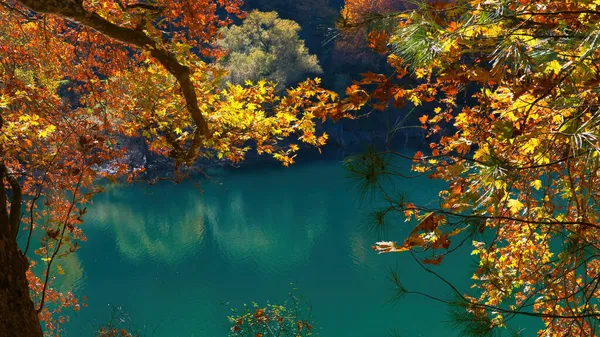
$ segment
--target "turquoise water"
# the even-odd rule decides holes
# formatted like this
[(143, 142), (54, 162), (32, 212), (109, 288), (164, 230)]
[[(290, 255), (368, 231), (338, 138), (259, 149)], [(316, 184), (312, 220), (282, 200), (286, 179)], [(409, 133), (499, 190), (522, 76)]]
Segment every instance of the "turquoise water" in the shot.
[[(395, 292), (387, 276), (390, 268), (397, 268), (407, 288), (423, 291), (450, 299), (450, 290), (417, 267), (408, 254), (377, 255), (369, 247), (379, 238), (377, 233), (367, 230), (365, 217), (375, 206), (357, 200), (356, 191), (340, 163), (323, 161), (289, 167), (214, 173), (211, 180), (191, 181), (177, 185), (166, 182), (150, 186), (129, 186), (112, 188), (97, 198), (84, 225), (88, 240), (76, 255), (63, 262), (69, 273), (63, 283), (74, 286), (79, 294), (86, 295), (88, 306), (72, 316), (67, 336), (85, 336), (110, 316), (110, 305), (122, 307), (137, 328), (154, 331), (156, 337), (227, 336), (229, 332), (226, 317), (230, 310), (224, 303), (234, 307), (253, 301), (260, 303), (284, 301), (293, 287), (310, 302), (317, 329), (321, 336), (349, 337), (388, 336), (393, 329), (403, 336), (437, 337), (455, 335), (446, 323), (446, 306), (420, 297), (408, 296), (398, 302), (388, 302)], [(467, 290), (473, 262), (462, 256), (446, 260), (438, 270)], [(437, 194), (437, 186), (423, 178), (396, 184), (412, 201), (425, 202)], [(385, 238), (400, 239), (410, 231), (411, 225), (399, 221)]]

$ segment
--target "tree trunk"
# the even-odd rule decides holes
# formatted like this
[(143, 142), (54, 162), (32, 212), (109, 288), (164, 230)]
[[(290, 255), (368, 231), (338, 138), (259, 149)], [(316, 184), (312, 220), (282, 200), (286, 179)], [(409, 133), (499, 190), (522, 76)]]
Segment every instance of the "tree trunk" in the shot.
[[(30, 296), (26, 272), (29, 266), (28, 260), (20, 251), (16, 240), (16, 236), (20, 223), (21, 189), (18, 181), (9, 169), (0, 162), (0, 337), (42, 337), (42, 332), (37, 314)], [(7, 201), (7, 195), (5, 187), (5, 178), (11, 187), (11, 207), (9, 215)]]
[(38, 317), (35, 311), (34, 304), (30, 297), (28, 282), (26, 278), (26, 271), (28, 267), (28, 262), (26, 258), (22, 256), (15, 239), (2, 233), (0, 236), (0, 336), (7, 337), (42, 337), (42, 332)]

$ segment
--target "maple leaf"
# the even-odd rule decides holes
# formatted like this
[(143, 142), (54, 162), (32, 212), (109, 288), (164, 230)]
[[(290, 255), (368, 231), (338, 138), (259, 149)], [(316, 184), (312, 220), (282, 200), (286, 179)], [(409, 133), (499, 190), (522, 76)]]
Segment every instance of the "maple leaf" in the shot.
[(419, 68), (415, 70), (415, 74), (416, 78), (420, 79), (424, 77), (428, 74), (427, 70), (423, 68)]
[(507, 205), (510, 210), (512, 214), (518, 214), (520, 210), (521, 210), (524, 208), (524, 204), (518, 200), (516, 199), (510, 199), (507, 201)]
[(430, 258), (422, 260), (423, 263), (426, 264), (439, 265), (442, 261), (444, 257), (444, 255), (439, 255), (438, 257), (429, 259)]
[(537, 180), (532, 181), (530, 185), (536, 189), (536, 190), (540, 190), (542, 186), (542, 181), (538, 179), (535, 179)]

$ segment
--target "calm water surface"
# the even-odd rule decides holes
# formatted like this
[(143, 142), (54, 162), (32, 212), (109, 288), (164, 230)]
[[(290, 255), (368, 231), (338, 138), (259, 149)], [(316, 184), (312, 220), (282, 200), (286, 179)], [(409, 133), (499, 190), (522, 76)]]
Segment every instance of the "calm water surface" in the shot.
[[(366, 215), (374, 209), (374, 205), (357, 200), (356, 191), (341, 164), (336, 162), (316, 162), (286, 168), (273, 168), (213, 174), (214, 182), (203, 180), (199, 187), (191, 181), (177, 185), (165, 182), (152, 186), (132, 186), (112, 188), (98, 198), (89, 210), (85, 228), (89, 240), (76, 255), (63, 263), (70, 272), (66, 281), (75, 286), (78, 293), (87, 296), (88, 307), (73, 316), (68, 336), (84, 336), (110, 316), (109, 305), (122, 306), (138, 328), (155, 329), (155, 337), (207, 337), (228, 336), (226, 303), (235, 307), (253, 301), (261, 303), (284, 301), (293, 287), (310, 301), (319, 334), (325, 337), (355, 337), (388, 336), (393, 329), (403, 336), (439, 337), (455, 335), (445, 322), (447, 307), (423, 298), (410, 296), (397, 303), (388, 303), (394, 289), (387, 277), (390, 268), (397, 268), (407, 288), (449, 297), (448, 289), (419, 269), (407, 254), (377, 255), (369, 247), (379, 238), (377, 233), (365, 229)], [(406, 193), (411, 201), (426, 202), (436, 195), (437, 186), (424, 179), (396, 183), (397, 187)], [(473, 262), (450, 258), (438, 269), (452, 280), (461, 280), (466, 292)], [(410, 231), (411, 225), (398, 221), (385, 239), (399, 239)]]

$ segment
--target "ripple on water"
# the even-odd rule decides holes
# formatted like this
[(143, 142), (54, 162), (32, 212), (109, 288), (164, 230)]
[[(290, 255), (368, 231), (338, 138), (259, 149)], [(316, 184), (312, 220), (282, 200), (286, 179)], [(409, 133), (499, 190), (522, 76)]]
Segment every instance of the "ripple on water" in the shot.
[[(421, 333), (425, 337), (448, 335), (449, 331), (429, 314), (438, 315), (442, 321), (445, 308), (438, 310), (431, 303), (415, 297), (397, 307), (385, 304), (393, 290), (387, 279), (389, 268), (409, 266), (410, 261), (398, 256), (378, 256), (369, 249), (378, 236), (363, 230), (364, 217), (371, 206), (358, 204), (344, 170), (338, 163), (318, 162), (286, 169), (243, 171), (216, 177), (218, 184), (204, 183), (202, 194), (191, 184), (158, 183), (150, 188), (137, 186), (114, 188), (99, 196), (90, 208), (86, 233), (90, 239), (77, 254), (83, 275), (74, 282), (88, 298), (89, 307), (77, 314), (82, 321), (96, 321), (109, 315), (107, 304), (122, 304), (138, 327), (160, 325), (155, 337), (202, 336), (228, 336), (226, 317), (230, 310), (221, 302), (236, 306), (253, 301), (275, 303), (284, 299), (294, 286), (309, 299), (323, 336), (365, 337), (387, 335), (392, 327), (409, 336)], [(422, 274), (403, 273), (406, 283), (428, 287), (432, 286)], [(422, 183), (414, 193), (422, 200), (435, 193), (435, 187)], [(401, 224), (388, 235), (398, 238), (404, 229)], [(90, 333), (80, 327), (70, 335), (79, 336)], [(459, 263), (452, 267), (457, 270), (461, 268)]]

